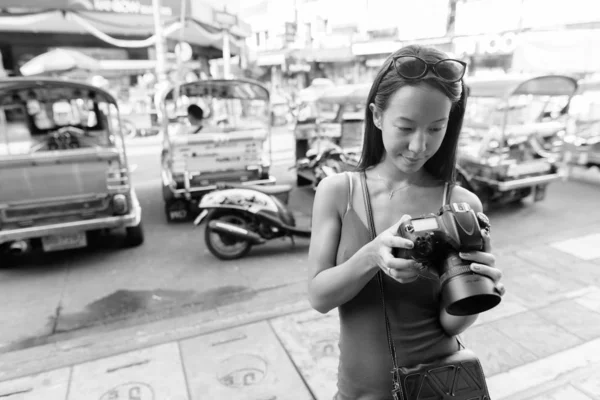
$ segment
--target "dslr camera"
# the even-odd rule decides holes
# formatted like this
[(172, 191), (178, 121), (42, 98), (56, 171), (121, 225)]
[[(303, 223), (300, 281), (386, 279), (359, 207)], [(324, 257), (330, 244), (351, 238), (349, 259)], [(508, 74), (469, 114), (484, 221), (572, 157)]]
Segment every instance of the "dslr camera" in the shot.
[(440, 278), (442, 305), (449, 314), (459, 316), (471, 315), (487, 311), (500, 303), (502, 297), (496, 292), (493, 280), (486, 276), (472, 272), (470, 268), (471, 263), (460, 258), (458, 252), (483, 251), (484, 239), (481, 230), (490, 231), (490, 221), (484, 213), (475, 213), (468, 203), (452, 203), (442, 207), (437, 214), (429, 214), (403, 222), (398, 229), (398, 235), (414, 242), (414, 247), (410, 249), (394, 248), (393, 256), (415, 260), (437, 272)]

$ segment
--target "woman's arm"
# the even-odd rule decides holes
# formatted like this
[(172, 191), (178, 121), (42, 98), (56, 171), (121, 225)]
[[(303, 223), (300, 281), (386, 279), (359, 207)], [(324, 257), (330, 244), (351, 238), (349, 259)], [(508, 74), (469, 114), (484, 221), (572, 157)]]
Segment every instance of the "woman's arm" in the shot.
[(341, 219), (345, 209), (348, 190), (345, 173), (333, 176), (328, 177), (320, 182), (314, 200), (312, 220), (312, 232), (309, 251), (309, 261), (313, 268), (310, 272), (308, 284), (308, 295), (311, 306), (316, 310), (322, 313), (326, 313), (352, 299), (371, 280), (378, 270), (377, 264), (373, 262), (366, 245), (345, 262), (339, 265), (335, 265), (341, 230)]

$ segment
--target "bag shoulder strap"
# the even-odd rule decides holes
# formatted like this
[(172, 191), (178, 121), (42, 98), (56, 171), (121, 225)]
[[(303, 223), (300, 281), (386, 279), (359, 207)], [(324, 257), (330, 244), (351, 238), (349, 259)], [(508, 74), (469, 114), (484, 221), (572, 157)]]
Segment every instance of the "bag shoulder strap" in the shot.
[[(383, 310), (386, 328), (386, 332), (389, 350), (392, 360), (393, 368), (392, 373), (394, 377), (394, 381), (396, 382), (398, 368), (396, 356), (396, 350), (392, 338), (390, 324), (386, 308), (384, 292), (383, 272), (380, 270), (377, 275), (383, 308)], [(363, 170), (361, 174), (361, 181), (367, 220), (371, 240), (374, 240), (376, 236), (376, 231), (372, 211), (369, 192), (366, 180), (366, 174)]]
[(443, 206), (449, 205), (451, 201), (452, 191), (454, 187), (454, 184), (446, 181), (443, 194), (442, 205)]

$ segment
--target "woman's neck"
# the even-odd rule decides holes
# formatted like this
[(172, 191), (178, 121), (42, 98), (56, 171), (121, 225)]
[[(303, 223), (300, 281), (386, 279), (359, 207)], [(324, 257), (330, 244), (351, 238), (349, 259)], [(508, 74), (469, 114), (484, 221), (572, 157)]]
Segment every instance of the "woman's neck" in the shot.
[(384, 179), (390, 182), (411, 184), (424, 183), (431, 180), (429, 175), (423, 167), (417, 171), (412, 173), (407, 173), (401, 170), (390, 161), (385, 159), (379, 164), (373, 167), (380, 178)]

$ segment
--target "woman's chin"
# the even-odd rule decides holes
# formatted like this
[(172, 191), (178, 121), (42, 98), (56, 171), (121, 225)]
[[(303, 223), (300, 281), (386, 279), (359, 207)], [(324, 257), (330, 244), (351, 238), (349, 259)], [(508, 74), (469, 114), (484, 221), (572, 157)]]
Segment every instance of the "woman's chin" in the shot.
[(424, 161), (413, 162), (407, 161), (404, 157), (400, 157), (396, 159), (394, 163), (397, 168), (401, 171), (407, 174), (412, 174), (420, 171), (424, 165)]

